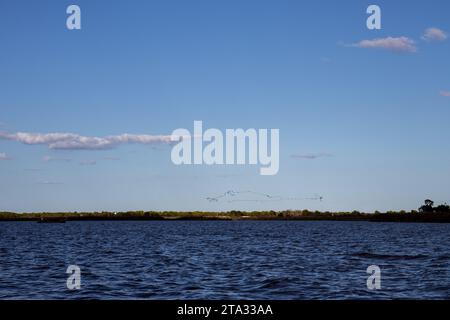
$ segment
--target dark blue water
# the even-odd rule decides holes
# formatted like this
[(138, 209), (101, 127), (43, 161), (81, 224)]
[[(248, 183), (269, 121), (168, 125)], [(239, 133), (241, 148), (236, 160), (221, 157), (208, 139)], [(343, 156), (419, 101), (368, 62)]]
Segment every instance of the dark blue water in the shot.
[[(0, 298), (5, 299), (266, 299), (329, 299), (450, 298), (450, 224), (419, 224), (347, 222), (253, 221), (141, 221), (111, 222), (70, 222), (63, 224), (41, 224), (30, 222), (0, 222)], [(78, 265), (81, 269), (81, 289), (72, 291), (66, 288), (67, 265)], [(367, 289), (366, 281), (368, 276), (366, 270), (369, 265), (378, 265), (381, 269), (381, 290), (372, 291)]]

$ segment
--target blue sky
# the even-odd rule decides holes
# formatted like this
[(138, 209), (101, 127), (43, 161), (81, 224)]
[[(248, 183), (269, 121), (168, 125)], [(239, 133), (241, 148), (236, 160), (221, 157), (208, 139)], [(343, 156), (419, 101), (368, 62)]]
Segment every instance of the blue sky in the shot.
[[(256, 210), (269, 209), (366, 210), (415, 209), (426, 197), (441, 202), (450, 201), (450, 151), (447, 146), (450, 136), (450, 37), (450, 3), (446, 1), (195, 1), (81, 1), (2, 1), (0, 5), (0, 133), (0, 210), (27, 211), (138, 210)], [(205, 128), (280, 128), (280, 170), (276, 176), (259, 176), (259, 166), (175, 166), (170, 159), (171, 146), (164, 143), (149, 144), (125, 143), (104, 149), (51, 149), (47, 143), (36, 144), (37, 134), (65, 133), (94, 138), (127, 134), (146, 135), (169, 135), (176, 128), (193, 129), (193, 120), (202, 120)], [(209, 202), (204, 198), (224, 193), (228, 190), (246, 190), (284, 197), (279, 201)], [(66, 7), (73, 3), (81, 7), (82, 30), (66, 29)], [(382, 14), (382, 30), (368, 30), (366, 9), (369, 4), (379, 4)], [(29, 144), (17, 137), (18, 132), (27, 134)], [(312, 199), (316, 195), (324, 196), (323, 202)]]

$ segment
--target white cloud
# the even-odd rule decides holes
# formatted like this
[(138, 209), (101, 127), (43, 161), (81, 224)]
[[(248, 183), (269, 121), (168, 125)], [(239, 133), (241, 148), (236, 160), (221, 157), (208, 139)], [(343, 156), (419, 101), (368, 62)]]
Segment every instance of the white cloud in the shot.
[(422, 37), (423, 40), (437, 42), (443, 41), (447, 39), (447, 35), (443, 30), (436, 28), (430, 28), (426, 29)]
[(30, 145), (35, 145), (40, 144), (47, 145), (50, 149), (91, 150), (110, 149), (118, 145), (132, 143), (142, 144), (171, 143), (170, 135), (142, 135), (124, 134), (112, 136), (100, 137), (92, 137), (69, 133), (50, 133), (46, 134), (18, 132), (18, 133), (11, 134), (0, 132), (0, 139), (5, 139), (19, 142)]
[(7, 160), (10, 158), (5, 154), (7, 153), (0, 153), (0, 160)]
[(46, 185), (60, 185), (64, 183), (60, 182), (52, 181), (43, 180), (45, 181), (41, 181), (37, 182), (37, 184)]
[(69, 162), (72, 160), (69, 158), (64, 158), (48, 156), (44, 156), (43, 159), (43, 161), (48, 162), (58, 161), (61, 162)]
[(415, 45), (415, 41), (407, 37), (389, 37), (385, 38), (379, 38), (368, 40), (363, 40), (355, 44), (352, 44), (351, 46), (360, 48), (375, 49), (382, 49), (391, 51), (398, 52), (412, 53), (417, 51), (417, 47)]
[(446, 97), (450, 97), (450, 91), (441, 91), (440, 94), (441, 96)]

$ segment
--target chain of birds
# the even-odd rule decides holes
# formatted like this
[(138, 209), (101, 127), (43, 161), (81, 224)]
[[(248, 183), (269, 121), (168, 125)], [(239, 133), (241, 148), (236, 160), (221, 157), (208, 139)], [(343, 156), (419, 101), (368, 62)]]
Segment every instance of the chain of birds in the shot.
[(230, 190), (214, 197), (206, 197), (206, 200), (210, 202), (218, 202), (222, 199), (225, 199), (229, 197), (236, 197), (240, 195), (252, 195), (261, 197), (261, 199), (230, 199), (226, 201), (230, 203), (233, 202), (265, 202), (278, 201), (282, 201), (289, 200), (287, 201), (304, 200), (316, 200), (321, 202), (323, 200), (323, 196), (317, 195), (310, 197), (286, 197), (274, 195), (251, 191), (236, 191)]

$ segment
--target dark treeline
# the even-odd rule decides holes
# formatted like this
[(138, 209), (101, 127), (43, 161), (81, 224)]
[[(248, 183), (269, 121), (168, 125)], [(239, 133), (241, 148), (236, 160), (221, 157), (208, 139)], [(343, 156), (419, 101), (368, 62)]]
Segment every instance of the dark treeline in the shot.
[(422, 213), (450, 213), (450, 207), (449, 205), (445, 203), (434, 207), (434, 203), (432, 200), (428, 199), (424, 201), (424, 205), (419, 208), (419, 211)]
[(433, 201), (427, 199), (424, 204), (416, 210), (408, 211), (390, 211), (382, 213), (377, 211), (373, 213), (365, 213), (357, 211), (347, 212), (326, 212), (303, 210), (263, 211), (254, 211), (202, 212), (198, 211), (194, 212), (161, 211), (162, 212), (150, 211), (104, 212), (53, 212), (31, 213), (0, 212), (0, 221), (54, 221), (58, 220), (71, 221), (102, 220), (328, 220), (351, 221), (422, 222), (450, 222), (450, 207), (446, 204), (435, 206)]

